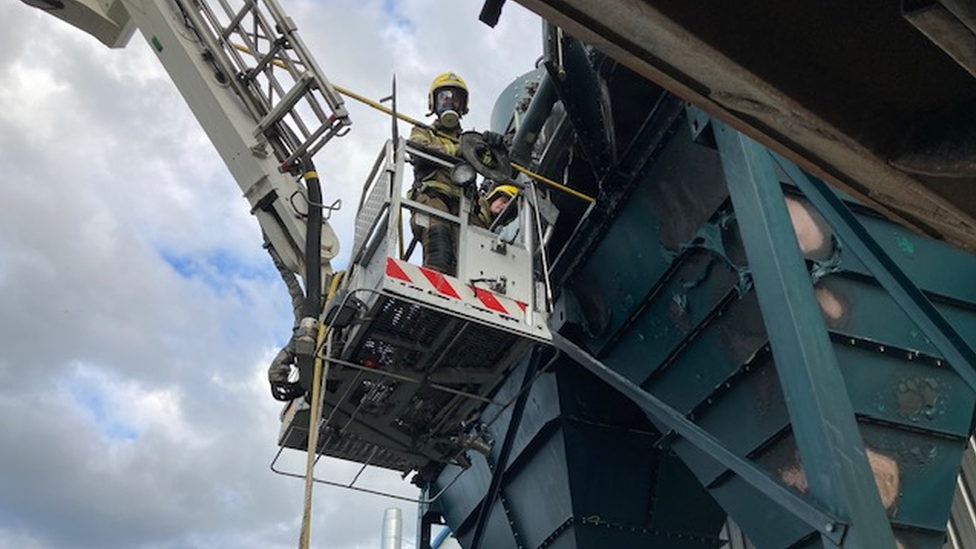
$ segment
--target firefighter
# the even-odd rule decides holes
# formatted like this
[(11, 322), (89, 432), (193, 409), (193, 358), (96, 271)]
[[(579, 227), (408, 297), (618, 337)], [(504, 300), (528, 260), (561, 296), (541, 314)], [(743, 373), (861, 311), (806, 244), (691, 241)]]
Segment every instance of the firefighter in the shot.
[[(458, 138), (462, 132), (460, 120), (468, 111), (468, 90), (464, 80), (454, 73), (450, 72), (437, 76), (431, 84), (428, 96), (429, 115), (437, 115), (431, 127), (414, 126), (409, 139), (423, 146), (453, 156), (458, 154)], [(451, 182), (449, 169), (418, 158), (414, 158), (415, 182), (410, 194), (411, 199), (435, 209), (458, 216), (461, 190)], [(414, 215), (411, 220), (411, 226), (415, 235), (423, 245), (423, 266), (448, 274), (454, 274), (456, 266), (456, 230), (450, 222), (428, 215), (428, 227), (420, 226), (417, 222), (419, 216)]]
[[(496, 185), (483, 197), (479, 199), (479, 210), (477, 218), (472, 220), (472, 224), (484, 228), (490, 228), (495, 219), (505, 211), (509, 203), (519, 193), (518, 188), (513, 185), (507, 184)], [(509, 211), (514, 213), (514, 209)], [(511, 214), (505, 214), (510, 217)]]
[[(411, 132), (410, 141), (450, 156), (459, 156), (458, 139), (462, 132), (460, 120), (468, 111), (468, 88), (463, 79), (454, 73), (448, 72), (437, 76), (431, 84), (428, 95), (429, 115), (437, 115), (430, 127), (414, 126)], [(459, 215), (461, 189), (451, 182), (450, 169), (421, 158), (414, 158), (415, 180), (409, 198), (432, 208), (454, 215)], [(423, 246), (423, 266), (451, 275), (456, 273), (456, 225), (429, 215), (426, 227), (417, 222), (422, 216), (413, 215), (411, 219), (413, 233)], [(503, 136), (487, 130), (482, 135), (489, 146), (497, 147), (505, 145)], [(479, 212), (473, 212), (469, 219), (475, 224), (480, 224)]]

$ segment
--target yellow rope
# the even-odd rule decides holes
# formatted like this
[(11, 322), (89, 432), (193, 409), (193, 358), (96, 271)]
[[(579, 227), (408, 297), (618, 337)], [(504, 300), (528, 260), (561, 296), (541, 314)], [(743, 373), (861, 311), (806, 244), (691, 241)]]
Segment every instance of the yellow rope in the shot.
[[(410, 124), (433, 130), (431, 126), (420, 121), (398, 112), (394, 113), (393, 110), (377, 102), (337, 85), (332, 85), (339, 93), (369, 106), (386, 114), (395, 115), (397, 118)], [(439, 134), (450, 139), (457, 141), (456, 139), (448, 135), (438, 132)]]
[(530, 177), (540, 181), (556, 189), (591, 203), (595, 202), (594, 198), (558, 183), (539, 174), (530, 171), (522, 166), (512, 162), (511, 166), (518, 171)]
[[(314, 466), (317, 454), (319, 427), (318, 423), (321, 416), (321, 392), (322, 380), (328, 377), (328, 362), (323, 360), (319, 351), (325, 339), (327, 327), (324, 320), (320, 323), (317, 337), (313, 373), (312, 397), (309, 421), (309, 429), (306, 462), (302, 527), (300, 536), (299, 549), (308, 549), (310, 540), (311, 515)], [(323, 310), (329, 303), (334, 296), (341, 280), (344, 275), (344, 270), (333, 275)]]

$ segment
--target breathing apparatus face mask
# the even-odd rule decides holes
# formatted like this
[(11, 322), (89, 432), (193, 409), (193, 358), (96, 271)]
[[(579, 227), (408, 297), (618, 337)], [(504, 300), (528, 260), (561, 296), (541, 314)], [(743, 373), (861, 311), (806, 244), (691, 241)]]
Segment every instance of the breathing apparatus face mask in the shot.
[(437, 91), (435, 95), (435, 111), (441, 124), (447, 129), (453, 129), (458, 127), (461, 115), (459, 114), (462, 109), (462, 92), (451, 88), (444, 88)]

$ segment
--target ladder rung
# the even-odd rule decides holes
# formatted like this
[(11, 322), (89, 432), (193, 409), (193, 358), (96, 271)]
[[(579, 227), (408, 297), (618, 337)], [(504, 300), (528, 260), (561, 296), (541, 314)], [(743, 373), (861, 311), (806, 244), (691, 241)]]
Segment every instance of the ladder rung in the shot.
[(239, 26), (241, 22), (248, 13), (255, 10), (256, 6), (256, 0), (244, 0), (244, 6), (233, 18), (222, 32), (221, 35), (224, 41), (228, 40), (233, 33)]
[(314, 76), (305, 71), (298, 79), (296, 83), (258, 124), (253, 135), (257, 136), (264, 136), (267, 130), (283, 119), (286, 114), (290, 111), (311, 87), (314, 82)]
[[(319, 128), (315, 130), (293, 154), (289, 161), (291, 161), (305, 154), (312, 156), (333, 138), (338, 134), (338, 130), (331, 124), (322, 124)], [(324, 135), (325, 137), (320, 139)]]
[(279, 52), (284, 48), (286, 41), (283, 39), (276, 39), (273, 43), (269, 51), (262, 57), (260, 59), (254, 67), (248, 70), (246, 74), (243, 75), (242, 82), (247, 83), (256, 79), (261, 72), (271, 63), (272, 63)]

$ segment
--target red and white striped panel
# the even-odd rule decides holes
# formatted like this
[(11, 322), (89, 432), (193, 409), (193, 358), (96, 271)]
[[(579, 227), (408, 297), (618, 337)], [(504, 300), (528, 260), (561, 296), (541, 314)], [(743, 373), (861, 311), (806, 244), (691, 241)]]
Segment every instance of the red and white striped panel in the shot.
[(419, 266), (387, 257), (386, 268), (386, 276), (424, 291), (462, 302), (468, 303), (475, 307), (520, 320), (524, 319), (527, 307), (525, 303), (497, 295), (487, 290), (468, 285), (453, 277)]

